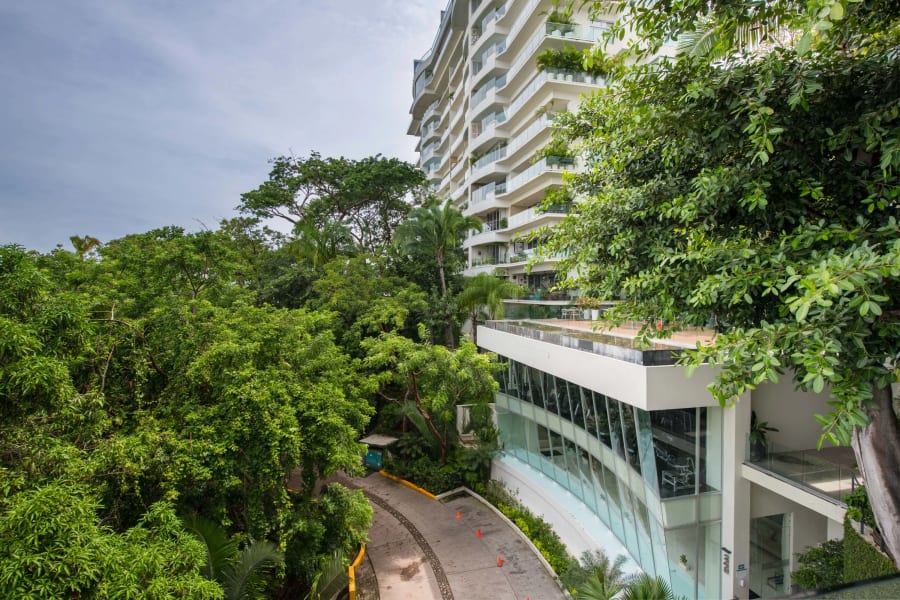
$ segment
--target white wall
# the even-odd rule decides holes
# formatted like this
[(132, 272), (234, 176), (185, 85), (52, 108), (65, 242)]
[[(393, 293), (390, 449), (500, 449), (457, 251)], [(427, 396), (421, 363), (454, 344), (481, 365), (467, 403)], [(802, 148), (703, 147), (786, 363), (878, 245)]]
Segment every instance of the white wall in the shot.
[(686, 378), (684, 368), (675, 365), (647, 367), (610, 357), (527, 338), (481, 326), (478, 333), (479, 346), (506, 357), (541, 370), (645, 410), (657, 410), (718, 405), (705, 387), (714, 377), (715, 371), (708, 367), (698, 368), (691, 378)]
[(751, 517), (755, 518), (780, 514), (793, 514), (791, 553), (791, 570), (797, 570), (796, 554), (805, 551), (808, 547), (817, 545), (827, 541), (830, 528), (834, 534), (833, 527), (829, 528), (829, 521), (826, 517), (757, 485), (751, 485)]
[(752, 407), (760, 421), (768, 421), (769, 425), (778, 428), (779, 432), (769, 432), (768, 439), (774, 443), (777, 449), (798, 450), (815, 448), (822, 431), (821, 425), (814, 419), (813, 414), (827, 414), (828, 389), (820, 394), (795, 390), (790, 374), (784, 374), (778, 384), (763, 384), (752, 392)]

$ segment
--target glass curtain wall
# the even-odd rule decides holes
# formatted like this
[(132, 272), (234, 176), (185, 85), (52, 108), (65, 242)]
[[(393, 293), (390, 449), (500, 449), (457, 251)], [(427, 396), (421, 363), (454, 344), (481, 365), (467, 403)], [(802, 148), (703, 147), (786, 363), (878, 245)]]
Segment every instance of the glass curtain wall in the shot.
[(508, 360), (508, 367), (499, 375), (500, 391), (497, 397), (498, 419), (504, 452), (543, 473), (574, 494), (605, 523), (647, 573), (665, 578), (678, 594), (689, 598), (717, 597), (719, 587), (718, 550), (721, 538), (721, 501), (718, 493), (721, 483), (721, 414), (717, 408), (697, 408), (648, 412), (522, 364)]

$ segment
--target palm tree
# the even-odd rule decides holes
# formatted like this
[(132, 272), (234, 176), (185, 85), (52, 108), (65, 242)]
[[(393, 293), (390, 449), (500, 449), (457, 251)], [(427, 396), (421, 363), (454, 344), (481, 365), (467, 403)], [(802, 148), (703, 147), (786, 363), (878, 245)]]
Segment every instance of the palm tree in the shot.
[(586, 580), (578, 590), (576, 596), (576, 600), (611, 600), (623, 590), (624, 586), (620, 581), (610, 580), (604, 580), (600, 574), (594, 573)]
[[(449, 200), (442, 205), (434, 201), (411, 211), (406, 220), (399, 225), (395, 233), (394, 241), (399, 249), (411, 255), (423, 250), (434, 256), (438, 269), (441, 297), (445, 300), (449, 297), (445, 270), (450, 253), (458, 248), (468, 230), (481, 228), (482, 224), (478, 218), (465, 216), (451, 205)], [(452, 322), (447, 322), (447, 345), (452, 351), (454, 347)]]
[(347, 587), (349, 576), (345, 561), (344, 553), (338, 548), (330, 556), (323, 560), (319, 570), (315, 575), (309, 593), (304, 600), (327, 600), (334, 597), (339, 591)]
[(186, 529), (204, 544), (207, 554), (207, 561), (201, 572), (206, 578), (217, 582), (223, 587), (225, 600), (239, 600), (252, 597), (253, 592), (263, 570), (270, 566), (284, 561), (284, 556), (273, 543), (266, 541), (254, 541), (244, 549), (239, 551), (236, 541), (228, 537), (224, 529), (216, 523), (194, 515), (183, 520)]
[(610, 600), (622, 591), (625, 586), (625, 579), (623, 566), (627, 560), (626, 556), (618, 555), (613, 561), (603, 550), (596, 550), (593, 552), (585, 551), (580, 558), (581, 570), (589, 572), (588, 578), (578, 587), (576, 596), (577, 600)]
[(294, 228), (295, 238), (290, 244), (290, 248), (296, 259), (307, 263), (314, 268), (322, 267), (326, 263), (340, 255), (348, 255), (353, 253), (353, 241), (349, 229), (339, 221), (326, 221), (321, 226), (309, 220), (305, 220), (297, 223)]
[(86, 255), (86, 254), (95, 248), (101, 245), (101, 243), (98, 239), (91, 236), (84, 236), (84, 237), (73, 235), (70, 240), (77, 253), (83, 261)]
[(457, 298), (457, 303), (459, 307), (466, 310), (472, 323), (472, 340), (477, 346), (477, 330), (479, 319), (482, 315), (487, 315), (487, 318), (502, 319), (504, 315), (503, 299), (516, 296), (521, 290), (520, 286), (508, 280), (502, 279), (485, 273), (481, 273), (466, 280), (463, 289)]
[(669, 584), (659, 576), (653, 577), (645, 573), (642, 573), (627, 583), (621, 596), (622, 600), (679, 600), (674, 594)]

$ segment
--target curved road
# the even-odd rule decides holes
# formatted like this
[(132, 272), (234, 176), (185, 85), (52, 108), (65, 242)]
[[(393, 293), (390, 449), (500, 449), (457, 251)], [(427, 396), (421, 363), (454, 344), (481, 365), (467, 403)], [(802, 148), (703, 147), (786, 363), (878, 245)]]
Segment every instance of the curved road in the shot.
[[(473, 497), (461, 495), (444, 502), (434, 501), (416, 491), (377, 474), (359, 478), (340, 478), (345, 485), (362, 489), (375, 509), (366, 552), (375, 572), (380, 600), (454, 600), (555, 600), (564, 598), (564, 594), (530, 545), (497, 514)], [(502, 559), (503, 566), (496, 565), (498, 558)], [(482, 537), (476, 535), (480, 528)]]

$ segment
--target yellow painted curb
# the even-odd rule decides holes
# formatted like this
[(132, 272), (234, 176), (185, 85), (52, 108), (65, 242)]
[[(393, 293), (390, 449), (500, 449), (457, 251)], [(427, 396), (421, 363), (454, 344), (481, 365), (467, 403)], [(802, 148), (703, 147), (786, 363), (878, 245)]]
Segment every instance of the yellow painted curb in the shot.
[(361, 544), (360, 551), (355, 559), (348, 569), (348, 576), (349, 580), (348, 584), (349, 600), (356, 600), (356, 591), (355, 570), (360, 566), (365, 554), (365, 544)]
[(391, 479), (414, 490), (419, 492), (432, 500), (436, 500), (436, 496), (428, 491), (413, 484), (407, 481), (389, 473), (383, 470), (382, 470), (377, 473), (387, 478)]

